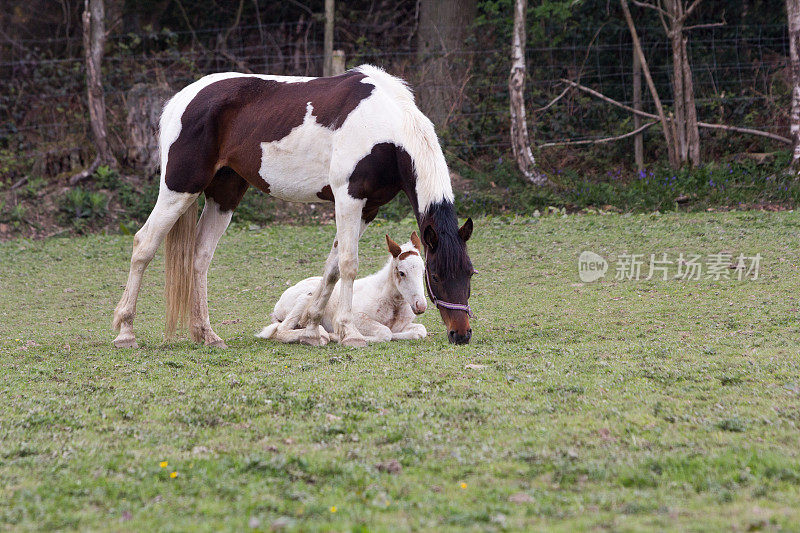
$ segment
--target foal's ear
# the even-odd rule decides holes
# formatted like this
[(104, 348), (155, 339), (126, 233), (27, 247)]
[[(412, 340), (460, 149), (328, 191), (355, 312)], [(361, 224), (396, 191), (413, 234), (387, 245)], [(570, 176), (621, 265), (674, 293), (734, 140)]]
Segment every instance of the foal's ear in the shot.
[(396, 258), (401, 254), (401, 247), (386, 234), (386, 240), (388, 247), (388, 249), (393, 257)]
[(469, 240), (473, 231), (473, 223), (471, 218), (468, 218), (464, 225), (459, 229), (458, 233), (461, 239), (465, 242)]
[(428, 224), (423, 230), (423, 239), (425, 244), (430, 252), (435, 252), (438, 245), (438, 235), (432, 225)]
[(422, 250), (422, 244), (415, 230), (411, 235), (410, 240), (412, 244), (417, 250), (421, 252)]

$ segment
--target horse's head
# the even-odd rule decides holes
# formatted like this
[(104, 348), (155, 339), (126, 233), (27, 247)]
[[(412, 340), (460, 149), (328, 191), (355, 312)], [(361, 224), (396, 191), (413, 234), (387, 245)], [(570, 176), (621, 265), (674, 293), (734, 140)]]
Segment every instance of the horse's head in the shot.
[(427, 307), (424, 289), (424, 279), (425, 265), (420, 254), (422, 246), (417, 233), (413, 232), (411, 236), (411, 241), (400, 246), (386, 234), (386, 240), (389, 251), (392, 255), (391, 276), (392, 281), (399, 292), (415, 314), (423, 314)]
[(423, 228), (423, 238), (426, 249), (426, 261), (428, 288), (431, 299), (437, 306), (448, 331), (448, 339), (452, 344), (467, 344), (470, 340), (472, 333), (469, 320), (470, 312), (468, 301), (470, 294), (470, 283), (474, 270), (466, 251), (466, 243), (472, 234), (473, 226), (472, 220), (468, 219), (457, 232), (453, 231), (454, 235), (442, 234), (430, 223)]

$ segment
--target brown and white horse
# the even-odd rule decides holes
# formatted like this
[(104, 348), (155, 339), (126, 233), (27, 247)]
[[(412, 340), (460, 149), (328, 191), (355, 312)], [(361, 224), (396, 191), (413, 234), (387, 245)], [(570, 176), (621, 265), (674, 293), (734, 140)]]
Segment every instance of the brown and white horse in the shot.
[[(451, 342), (464, 345), (471, 337), (468, 299), (473, 268), (465, 249), (473, 228), (471, 219), (458, 228), (448, 168), (432, 124), (415, 106), (413, 96), (405, 83), (376, 67), (364, 65), (337, 77), (309, 78), (225, 73), (206, 76), (181, 90), (166, 104), (160, 123), (161, 177), (158, 199), (148, 219), (134, 239), (130, 271), (123, 296), (115, 309), (113, 325), (119, 332), (113, 344), (118, 347), (137, 346), (132, 326), (143, 273), (161, 243), (165, 239), (167, 319), (166, 334), (171, 338), (178, 324), (188, 322), (193, 340), (213, 346), (226, 346), (211, 328), (207, 300), (207, 274), (216, 246), (249, 185), (284, 200), (305, 202), (325, 200), (335, 202), (337, 233), (323, 271), (323, 280), (296, 326), (306, 328), (302, 342), (320, 345), (319, 321), (338, 277), (342, 278), (336, 334), (343, 345), (364, 346), (365, 340), (352, 323), (352, 286), (357, 273), (359, 238), (381, 207), (403, 190), (416, 215), (426, 253), (428, 293), (439, 308)], [(205, 207), (198, 223), (196, 198), (205, 193)]]

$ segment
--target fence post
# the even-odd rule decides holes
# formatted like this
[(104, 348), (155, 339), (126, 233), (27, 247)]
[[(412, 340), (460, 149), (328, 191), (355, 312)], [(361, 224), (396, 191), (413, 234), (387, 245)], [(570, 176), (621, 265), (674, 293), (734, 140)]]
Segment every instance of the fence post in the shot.
[(334, 0), (325, 0), (325, 16), (324, 39), (324, 53), (323, 76), (331, 76), (333, 68), (333, 43), (334, 21)]
[(335, 76), (337, 75), (344, 74), (345, 70), (345, 54), (344, 50), (333, 50), (332, 56), (331, 75)]
[[(633, 56), (633, 108), (638, 111), (642, 111), (642, 105), (641, 64), (638, 55), (634, 49)], [(643, 133), (638, 133), (634, 138), (634, 151), (636, 168), (640, 171), (644, 169), (643, 152)], [(642, 118), (638, 115), (634, 113), (634, 131), (642, 126)]]

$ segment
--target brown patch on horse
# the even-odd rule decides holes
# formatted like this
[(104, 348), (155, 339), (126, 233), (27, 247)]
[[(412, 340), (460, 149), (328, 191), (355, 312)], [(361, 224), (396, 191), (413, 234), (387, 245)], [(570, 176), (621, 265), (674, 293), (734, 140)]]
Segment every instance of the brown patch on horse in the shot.
[(402, 260), (409, 256), (414, 255), (420, 256), (418, 255), (420, 254), (415, 251), (411, 250), (410, 251), (406, 251), (401, 253), (398, 257), (398, 260)]
[(386, 234), (386, 240), (388, 249), (392, 256), (396, 258), (401, 254), (401, 247), (393, 240)]
[(360, 160), (356, 165), (348, 183), (348, 192), (351, 197), (367, 200), (362, 212), (362, 219), (369, 224), (376, 216), (380, 207), (392, 200), (402, 189), (409, 198), (416, 215), (417, 207), (416, 186), (411, 159), (405, 150), (391, 143), (379, 143), (374, 145), (370, 153)]
[[(230, 211), (236, 208), (249, 187), (249, 183), (240, 176), (234, 170), (229, 167), (222, 167), (217, 172), (211, 182), (206, 188), (204, 193), (207, 198), (211, 199), (217, 203), (222, 211)], [(269, 193), (269, 186), (265, 183), (267, 189), (265, 192)]]
[(349, 72), (339, 76), (310, 80), (306, 82), (288, 83), (247, 76), (224, 79), (204, 87), (187, 106), (181, 118), (182, 127), (179, 136), (170, 147), (165, 179), (168, 189), (178, 192), (200, 193), (213, 179), (214, 169), (220, 165), (229, 166), (251, 184), (264, 190), (264, 183), (259, 174), (261, 163), (261, 143), (277, 141), (287, 136), (296, 127), (303, 123), (308, 102), (313, 106), (312, 114), (318, 124), (334, 130), (339, 128), (360, 102), (371, 95), (376, 86), (361, 81), (367, 76), (359, 72)]
[(331, 187), (329, 185), (325, 185), (322, 190), (316, 193), (316, 196), (322, 200), (327, 201), (334, 202), (334, 198)]

